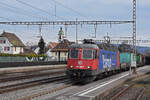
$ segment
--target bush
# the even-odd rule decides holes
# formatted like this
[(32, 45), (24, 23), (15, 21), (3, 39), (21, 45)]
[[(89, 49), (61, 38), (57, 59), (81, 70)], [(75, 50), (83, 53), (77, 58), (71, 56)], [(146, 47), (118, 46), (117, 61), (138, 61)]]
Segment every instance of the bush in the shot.
[(47, 57), (47, 55), (43, 54), (40, 55), (36, 54), (8, 54), (0, 53), (0, 56), (3, 57), (9, 57), (7, 56), (12, 57)]

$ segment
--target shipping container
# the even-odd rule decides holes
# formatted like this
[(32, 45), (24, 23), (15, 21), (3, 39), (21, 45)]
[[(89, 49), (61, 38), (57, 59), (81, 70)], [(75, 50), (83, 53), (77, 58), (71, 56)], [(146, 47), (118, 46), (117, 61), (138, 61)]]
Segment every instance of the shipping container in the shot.
[(131, 62), (131, 54), (129, 53), (120, 53), (120, 64), (125, 63), (126, 63), (130, 64)]

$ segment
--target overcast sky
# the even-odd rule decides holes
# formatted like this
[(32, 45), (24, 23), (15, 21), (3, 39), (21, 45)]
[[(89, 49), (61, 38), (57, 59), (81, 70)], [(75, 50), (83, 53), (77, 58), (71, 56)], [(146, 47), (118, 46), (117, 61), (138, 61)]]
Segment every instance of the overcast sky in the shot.
[[(43, 21), (62, 20), (74, 20), (78, 17), (78, 20), (132, 20), (132, 0), (54, 0), (17, 0), (1, 0), (0, 3), (0, 21), (40, 21), (45, 20)], [(140, 39), (150, 39), (150, 27), (149, 29), (150, 24), (149, 20), (150, 16), (150, 0), (137, 0), (137, 38)], [(0, 25), (0, 33), (4, 30), (10, 32), (16, 33), (22, 40), (24, 43), (29, 42), (37, 41), (40, 40), (36, 37), (39, 33), (38, 28), (38, 26), (22, 26)], [(97, 39), (99, 39), (106, 35), (108, 32), (111, 37), (128, 36), (132, 36), (132, 25), (130, 24), (126, 24), (124, 25), (112, 25), (110, 28), (110, 25), (99, 25), (97, 29)], [(60, 26), (43, 26), (42, 29), (43, 36), (46, 42), (53, 41), (57, 41), (57, 36), (59, 29)], [(78, 30), (79, 38), (80, 39), (89, 38), (93, 36), (94, 34), (94, 26), (78, 26), (79, 32)], [(69, 40), (74, 41), (75, 39), (75, 26), (68, 26), (67, 29), (67, 36)], [(32, 5), (32, 7), (30, 7), (24, 4)], [(56, 14), (55, 12), (55, 5), (56, 7)], [(57, 17), (53, 16), (55, 15), (55, 13)], [(63, 28), (64, 30), (64, 26), (62, 26)]]

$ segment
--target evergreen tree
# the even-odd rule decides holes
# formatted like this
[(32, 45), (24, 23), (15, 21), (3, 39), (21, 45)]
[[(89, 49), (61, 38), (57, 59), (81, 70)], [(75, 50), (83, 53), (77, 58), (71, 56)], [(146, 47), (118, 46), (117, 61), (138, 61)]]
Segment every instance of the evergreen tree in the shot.
[(43, 38), (41, 36), (39, 43), (38, 42), (38, 46), (40, 49), (39, 50), (39, 54), (44, 54), (45, 52), (45, 43)]

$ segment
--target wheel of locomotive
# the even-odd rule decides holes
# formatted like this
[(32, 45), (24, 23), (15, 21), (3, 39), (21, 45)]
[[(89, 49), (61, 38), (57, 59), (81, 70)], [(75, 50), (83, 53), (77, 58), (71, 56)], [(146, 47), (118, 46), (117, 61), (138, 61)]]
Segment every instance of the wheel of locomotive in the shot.
[(122, 72), (122, 68), (120, 68), (119, 70), (118, 68), (118, 73), (121, 73)]
[(86, 84), (94, 81), (95, 79), (96, 81), (96, 76), (89, 76), (91, 77), (87, 77), (82, 81), (81, 82), (82, 84)]
[(117, 71), (115, 70), (113, 70), (113, 74), (117, 74)]
[(104, 78), (105, 77), (104, 73), (101, 73), (97, 75), (95, 80), (99, 80)]
[(125, 70), (125, 68), (123, 66), (121, 69), (121, 72), (124, 72)]
[(109, 76), (113, 75), (113, 70), (111, 71), (109, 71)]
[(106, 74), (107, 72), (106, 76), (111, 76), (112, 75), (112, 71), (107, 71)]
[(76, 84), (82, 82), (82, 80), (74, 77), (71, 77), (69, 80), (74, 84)]
[(106, 72), (103, 73), (103, 78), (108, 76), (108, 73)]
[(126, 66), (126, 71), (130, 70), (129, 69), (129, 65), (127, 68)]
[(107, 76), (110, 76), (111, 74), (111, 72), (109, 70), (107, 73)]

